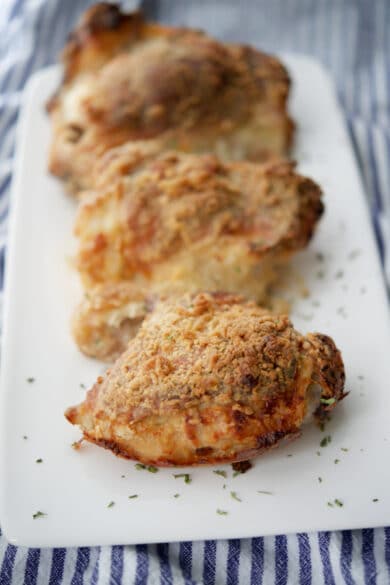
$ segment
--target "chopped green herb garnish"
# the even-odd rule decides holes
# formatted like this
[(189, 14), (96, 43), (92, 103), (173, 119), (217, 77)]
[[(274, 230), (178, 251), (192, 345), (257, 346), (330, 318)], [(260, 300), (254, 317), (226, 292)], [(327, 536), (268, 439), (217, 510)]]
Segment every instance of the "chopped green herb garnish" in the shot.
[(357, 249), (353, 250), (348, 254), (348, 259), (351, 260), (355, 259), (357, 257), (361, 254), (361, 250)]
[(316, 258), (319, 262), (323, 262), (324, 260), (324, 254), (320, 252), (316, 253)]
[(342, 306), (337, 309), (337, 314), (341, 315), (342, 317), (346, 318), (347, 316), (346, 312), (345, 307)]
[(339, 459), (335, 459), (334, 462), (336, 464), (337, 464), (341, 461)]
[(257, 493), (265, 495), (273, 495), (273, 492), (262, 490), (257, 490)]
[(217, 514), (225, 516), (226, 515), (228, 515), (228, 512), (224, 510), (218, 509), (216, 511)]
[(159, 471), (158, 468), (152, 465), (145, 465), (141, 463), (136, 463), (135, 465), (135, 469), (140, 470), (145, 470), (151, 473), (156, 473)]
[(218, 475), (224, 478), (227, 478), (227, 474), (226, 471), (222, 470), (214, 470), (213, 472), (217, 475)]
[(291, 457), (294, 455), (292, 454), (287, 454), (287, 457)]
[(181, 494), (177, 493), (175, 495), (174, 493), (174, 498), (177, 498), (181, 496), (179, 495)]
[(114, 500), (113, 502), (112, 500), (107, 506), (107, 508), (112, 508), (115, 504)]
[(344, 276), (344, 272), (343, 270), (339, 270), (335, 275), (335, 278), (338, 279), (342, 278)]
[(364, 376), (362, 375), (358, 375), (358, 379), (360, 380), (364, 380)]
[(319, 484), (320, 483), (322, 483), (323, 479), (322, 481), (322, 477), (318, 477)]
[(231, 491), (230, 494), (233, 499), (239, 502), (242, 502), (242, 500), (240, 499), (235, 491)]
[(86, 389), (86, 388), (85, 384), (81, 383), (80, 384), (80, 388), (85, 389)]
[(174, 474), (174, 477), (175, 479), (182, 478), (184, 479), (184, 483), (188, 484), (192, 482), (192, 480), (190, 476), (190, 474), (186, 473), (184, 474)]
[(47, 516), (47, 514), (43, 512), (39, 511), (38, 511), (32, 515), (33, 519), (41, 518)]
[(325, 398), (321, 398), (320, 400), (321, 404), (330, 405), (334, 404), (336, 401), (337, 400), (333, 397), (327, 399)]
[(327, 505), (330, 507), (334, 507), (334, 505), (335, 505), (339, 507), (343, 507), (343, 505), (344, 505), (342, 501), (336, 498), (333, 502), (327, 502)]
[(139, 497), (138, 494), (135, 494), (128, 496), (128, 499), (134, 499)]
[(28, 439), (28, 436), (27, 435), (23, 435), (23, 439), (26, 440)]
[(226, 489), (226, 484), (224, 484), (223, 487), (223, 489)]
[(379, 501), (379, 499), (378, 498), (374, 498), (373, 500), (372, 498), (372, 502), (376, 502), (375, 503)]
[(347, 448), (341, 447), (341, 451), (346, 452), (348, 452), (349, 449)]
[(309, 321), (313, 319), (314, 315), (311, 313), (307, 314), (301, 313), (298, 315), (296, 315), (300, 318), (306, 321)]
[(326, 447), (331, 441), (331, 437), (332, 436), (328, 435), (321, 440), (320, 445), (322, 447)]
[(28, 377), (27, 380), (28, 383), (33, 383), (35, 382), (35, 378), (33, 377)]
[(317, 456), (321, 456), (321, 452), (320, 451), (316, 451)]
[(324, 272), (323, 270), (319, 270), (316, 274), (316, 277), (319, 279), (323, 279), (324, 277)]
[(36, 463), (42, 463), (43, 461), (43, 459), (42, 458), (38, 458), (37, 460), (36, 458)]

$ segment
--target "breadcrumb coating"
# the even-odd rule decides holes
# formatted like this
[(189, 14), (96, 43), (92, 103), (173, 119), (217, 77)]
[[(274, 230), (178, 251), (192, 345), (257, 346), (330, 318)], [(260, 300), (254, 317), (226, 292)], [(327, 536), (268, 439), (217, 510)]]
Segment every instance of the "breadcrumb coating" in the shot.
[(96, 382), (83, 403), (66, 411), (66, 417), (72, 423), (80, 426), (86, 439), (107, 448), (122, 456), (157, 465), (187, 465), (238, 461), (252, 457), (278, 444), (281, 440), (297, 437), (308, 411), (314, 389), (320, 387), (322, 402), (317, 399), (315, 412), (318, 417), (333, 408), (344, 396), (344, 368), (340, 353), (330, 338), (320, 334), (301, 335), (295, 330), (287, 317), (274, 315), (239, 296), (220, 293), (200, 293), (160, 302), (145, 320), (126, 350), (109, 371)]
[[(115, 172), (118, 178), (107, 185), (103, 175), (100, 179), (102, 187), (83, 196), (76, 221), (75, 233), (80, 242), (76, 262), (86, 288), (102, 283), (129, 280), (158, 294), (202, 290), (221, 290), (241, 293), (262, 303), (270, 285), (277, 280), (278, 274), (292, 254), (306, 246), (323, 211), (320, 189), (313, 181), (296, 173), (291, 163), (279, 161), (263, 165), (247, 162), (223, 163), (213, 155), (193, 155), (171, 152), (152, 158), (149, 151), (143, 160), (137, 146), (134, 159), (134, 147), (130, 145), (117, 156), (113, 156), (105, 169), (110, 178)], [(127, 158), (131, 171), (125, 171)]]

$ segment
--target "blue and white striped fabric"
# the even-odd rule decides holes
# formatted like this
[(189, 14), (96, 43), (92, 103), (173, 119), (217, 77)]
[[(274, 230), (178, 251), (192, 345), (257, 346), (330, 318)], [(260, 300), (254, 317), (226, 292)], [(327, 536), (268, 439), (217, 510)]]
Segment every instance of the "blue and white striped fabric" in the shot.
[[(207, 29), (214, 35), (231, 40), (259, 43), (268, 51), (292, 51), (314, 55), (329, 69), (334, 77), (366, 188), (377, 238), (387, 276), (390, 279), (390, 200), (390, 0), (246, 0), (240, 3), (235, 0), (198, 0), (194, 2), (174, 0), (144, 0), (144, 7), (150, 17), (174, 24), (183, 24)], [(69, 549), (27, 549), (10, 546), (0, 532), (0, 585), (87, 584), (161, 584), (250, 585), (324, 584), (390, 584), (390, 527), (356, 531), (328, 532), (227, 541)], [(7, 217), (15, 138), (15, 129), (23, 86), (31, 73), (55, 60), (69, 30), (79, 15), (92, 2), (84, 0), (0, 0), (0, 272), (2, 276), (7, 233)], [(130, 6), (139, 3), (131, 0), (124, 3)]]

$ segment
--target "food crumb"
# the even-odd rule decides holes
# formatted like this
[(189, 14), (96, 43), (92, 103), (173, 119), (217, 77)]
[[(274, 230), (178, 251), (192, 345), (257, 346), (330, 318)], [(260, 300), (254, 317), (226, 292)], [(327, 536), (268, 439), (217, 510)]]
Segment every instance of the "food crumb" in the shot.
[(77, 441), (74, 441), (71, 446), (72, 446), (73, 449), (78, 450), (81, 448), (81, 445), (83, 441), (83, 438), (82, 438)]
[(232, 477), (235, 477), (240, 474), (244, 474), (252, 468), (252, 464), (250, 461), (246, 460), (245, 461), (237, 462), (232, 464), (232, 468), (234, 472)]

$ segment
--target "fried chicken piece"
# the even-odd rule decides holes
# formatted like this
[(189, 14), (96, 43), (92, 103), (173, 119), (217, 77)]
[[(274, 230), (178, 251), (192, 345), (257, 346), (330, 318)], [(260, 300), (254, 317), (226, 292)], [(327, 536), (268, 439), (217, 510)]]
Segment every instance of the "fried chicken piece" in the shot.
[(130, 282), (119, 282), (98, 286), (91, 291), (86, 293), (83, 300), (75, 312), (72, 322), (72, 332), (75, 340), (81, 351), (87, 355), (105, 361), (114, 361), (126, 348), (130, 339), (135, 336), (145, 317), (152, 309), (156, 300), (150, 293)]
[(64, 75), (62, 83), (48, 104), (53, 126), (53, 136), (49, 164), (50, 171), (65, 180), (72, 191), (91, 187), (90, 172), (96, 158), (108, 149), (128, 141), (154, 140), (160, 150), (173, 149), (192, 152), (214, 152), (229, 160), (264, 160), (270, 156), (286, 154), (291, 144), (293, 125), (287, 113), (286, 106), (290, 82), (286, 70), (277, 59), (250, 47), (219, 42), (198, 31), (181, 28), (172, 28), (145, 21), (141, 13), (123, 14), (118, 6), (101, 3), (88, 9), (71, 35), (63, 53)]
[[(291, 163), (281, 161), (264, 165), (246, 162), (222, 163), (213, 155), (193, 155), (171, 152), (131, 167), (131, 173), (119, 177), (108, 187), (102, 177), (103, 187), (87, 194), (81, 201), (75, 229), (79, 242), (76, 264), (86, 288), (101, 283), (129, 280), (158, 294), (204, 290), (222, 290), (241, 293), (260, 302), (265, 299), (269, 285), (277, 280), (278, 274), (291, 255), (307, 245), (323, 209), (320, 188), (312, 181), (295, 173)], [(125, 155), (122, 151), (120, 165), (124, 164)], [(118, 168), (118, 158), (114, 157), (114, 167)], [(106, 172), (111, 176), (110, 164)]]
[(240, 297), (223, 293), (199, 293), (159, 303), (146, 319), (124, 353), (104, 376), (99, 378), (80, 405), (67, 409), (65, 416), (70, 422), (81, 427), (85, 439), (111, 450), (118, 455), (154, 465), (190, 465), (239, 461), (251, 458), (285, 439), (297, 437), (306, 418), (314, 413), (318, 417), (330, 410), (343, 398), (344, 370), (341, 356), (331, 338), (320, 334), (302, 335), (295, 331), (288, 318), (268, 313), (253, 302)]

